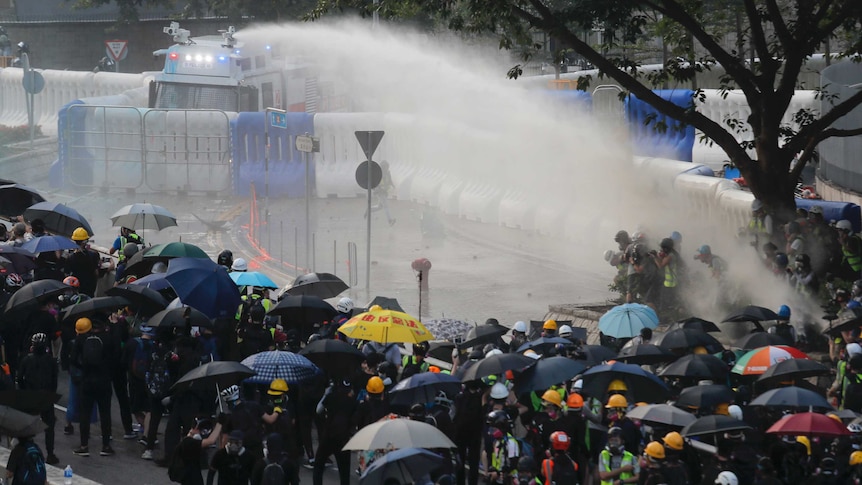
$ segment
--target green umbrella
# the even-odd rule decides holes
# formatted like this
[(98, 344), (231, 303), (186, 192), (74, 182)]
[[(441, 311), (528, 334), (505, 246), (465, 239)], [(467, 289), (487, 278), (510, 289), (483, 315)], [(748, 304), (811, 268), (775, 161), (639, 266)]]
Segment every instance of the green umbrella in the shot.
[(188, 243), (178, 242), (172, 242), (154, 246), (147, 251), (143, 258), (174, 258), (181, 257), (204, 258), (210, 258), (203, 250), (196, 246)]

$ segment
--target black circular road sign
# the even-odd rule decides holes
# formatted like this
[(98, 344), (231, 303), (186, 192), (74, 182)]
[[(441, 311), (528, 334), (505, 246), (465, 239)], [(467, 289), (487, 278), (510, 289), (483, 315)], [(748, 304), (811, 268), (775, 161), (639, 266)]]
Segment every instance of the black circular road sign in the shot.
[(367, 190), (368, 188), (368, 180), (369, 172), (368, 163), (371, 163), (371, 189), (376, 188), (380, 183), (382, 179), (382, 170), (379, 164), (374, 161), (365, 161), (360, 163), (356, 170), (355, 176), (356, 180), (360, 187)]

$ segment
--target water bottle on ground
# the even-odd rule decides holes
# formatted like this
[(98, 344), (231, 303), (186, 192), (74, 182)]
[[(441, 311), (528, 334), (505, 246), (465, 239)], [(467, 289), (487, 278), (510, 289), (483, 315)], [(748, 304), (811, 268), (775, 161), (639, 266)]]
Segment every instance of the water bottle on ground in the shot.
[(67, 465), (64, 470), (64, 485), (72, 485), (73, 479), (73, 471), (71, 466)]

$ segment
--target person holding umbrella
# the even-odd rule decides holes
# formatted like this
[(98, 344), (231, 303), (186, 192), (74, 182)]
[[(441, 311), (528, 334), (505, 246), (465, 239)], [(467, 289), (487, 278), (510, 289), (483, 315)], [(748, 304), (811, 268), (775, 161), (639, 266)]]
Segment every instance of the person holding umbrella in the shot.
[[(16, 379), (19, 390), (36, 390), (56, 392), (58, 383), (58, 369), (57, 362), (51, 353), (47, 335), (43, 333), (35, 333), (30, 340), (30, 352), (22, 358)], [(45, 451), (47, 452), (46, 463), (53, 465), (59, 464), (59, 459), (54, 453), (56, 416), (52, 405), (50, 410), (43, 411), (40, 416), (47, 426), (45, 430)]]
[(65, 264), (65, 274), (77, 277), (80, 283), (79, 291), (90, 297), (94, 297), (97, 284), (100, 259), (97, 253), (89, 248), (88, 244), (90, 237), (87, 231), (82, 226), (73, 231), (71, 239), (78, 244), (78, 248), (67, 257)]

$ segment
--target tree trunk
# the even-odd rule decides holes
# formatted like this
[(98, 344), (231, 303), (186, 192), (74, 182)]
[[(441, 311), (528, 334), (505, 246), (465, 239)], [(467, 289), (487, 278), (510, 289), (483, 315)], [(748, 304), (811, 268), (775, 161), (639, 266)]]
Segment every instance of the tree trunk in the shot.
[(791, 178), (789, 161), (778, 159), (778, 155), (773, 153), (762, 154), (763, 160), (747, 163), (737, 164), (748, 186), (757, 199), (763, 203), (767, 211), (773, 218), (776, 225), (784, 223), (794, 219), (796, 210), (795, 195), (796, 181)]

